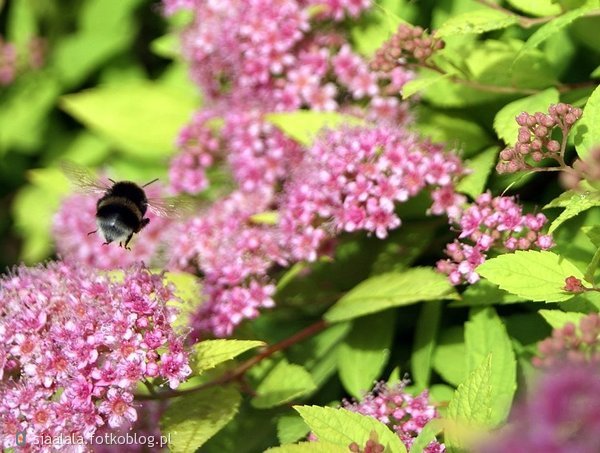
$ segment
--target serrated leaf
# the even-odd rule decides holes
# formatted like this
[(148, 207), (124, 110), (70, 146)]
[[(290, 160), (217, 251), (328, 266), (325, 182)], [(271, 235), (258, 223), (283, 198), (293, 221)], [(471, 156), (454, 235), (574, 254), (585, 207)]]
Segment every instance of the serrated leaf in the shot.
[(522, 57), (523, 53), (536, 47), (544, 41), (560, 31), (562, 29), (578, 18), (584, 15), (595, 7), (593, 6), (590, 5), (575, 9), (562, 14), (541, 26), (536, 32), (531, 35), (519, 53), (516, 57), (517, 60)]
[(336, 444), (347, 448), (353, 441), (363, 446), (369, 438), (373, 430), (378, 434), (378, 442), (384, 446), (386, 452), (395, 453), (405, 453), (406, 449), (396, 434), (391, 431), (388, 427), (374, 418), (356, 413), (345, 409), (336, 409), (328, 407), (310, 406), (294, 406), (295, 410), (299, 413), (315, 435), (320, 440)]
[(591, 94), (583, 110), (583, 115), (577, 123), (571, 133), (573, 138), (577, 153), (581, 159), (587, 158), (592, 148), (600, 143), (600, 128), (597, 127), (600, 122), (600, 85)]
[(568, 323), (572, 323), (578, 328), (580, 320), (586, 315), (584, 313), (572, 312), (564, 312), (560, 310), (544, 310), (538, 310), (538, 312), (551, 327), (555, 329), (559, 329), (563, 327)]
[(595, 191), (593, 192), (571, 192), (571, 198), (563, 198), (551, 206), (547, 205), (546, 207), (555, 207), (557, 203), (564, 205), (565, 209), (551, 224), (549, 228), (549, 233), (553, 233), (556, 229), (566, 221), (591, 208), (596, 206), (600, 206), (600, 193)]
[(558, 103), (559, 99), (559, 93), (554, 87), (533, 95), (516, 100), (504, 106), (496, 115), (494, 119), (494, 129), (500, 138), (510, 146), (514, 146), (517, 140), (519, 126), (514, 118), (522, 112), (527, 112), (531, 114), (539, 111), (546, 112), (550, 104)]
[(431, 374), (433, 352), (435, 348), (437, 334), (441, 317), (442, 309), (442, 304), (438, 301), (431, 301), (422, 305), (420, 313), (416, 323), (415, 336), (413, 351), (411, 358), (411, 364), (412, 376), (415, 386), (420, 389), (428, 388)]
[(277, 422), (277, 436), (280, 443), (284, 444), (296, 442), (301, 439), (306, 437), (310, 430), (309, 428), (300, 416), (294, 412), (289, 414), (286, 414), (280, 417)]
[(250, 340), (233, 340), (218, 339), (214, 340), (205, 340), (194, 345), (193, 355), (197, 364), (196, 369), (199, 373), (215, 367), (224, 362), (230, 360), (243, 353), (251, 349), (264, 346), (265, 342)]
[(288, 363), (286, 360), (281, 360), (269, 373), (263, 380), (258, 387), (256, 391), (256, 396), (252, 399), (251, 403), (255, 408), (264, 409), (274, 407), (291, 401), (314, 391), (316, 386), (310, 374), (302, 366)]
[(161, 432), (171, 434), (169, 449), (173, 453), (181, 452), (185, 453), (196, 450), (227, 424), (237, 412), (241, 399), (237, 390), (231, 386), (223, 386), (221, 387), (214, 387), (176, 399), (169, 406), (161, 418)]
[(488, 280), (482, 279), (474, 284), (468, 286), (466, 290), (461, 295), (461, 300), (450, 303), (450, 307), (474, 306), (495, 305), (500, 305), (524, 302), (529, 299), (511, 294), (499, 288)]
[(523, 12), (535, 16), (540, 17), (557, 15), (561, 13), (561, 8), (552, 0), (507, 0), (510, 5)]
[(359, 398), (371, 389), (373, 382), (380, 377), (389, 357), (394, 330), (395, 316), (385, 313), (380, 313), (373, 315), (367, 316), (354, 320), (352, 329), (341, 344), (338, 353), (337, 361), (340, 379), (345, 389), (353, 396)]
[(472, 171), (469, 175), (465, 176), (458, 184), (456, 188), (457, 191), (468, 195), (474, 199), (484, 191), (487, 180), (496, 163), (499, 149), (495, 146), (483, 151), (472, 159), (465, 162), (465, 166)]
[(430, 71), (422, 71), (418, 77), (405, 83), (402, 87), (401, 93), (403, 99), (407, 99), (416, 93), (422, 91), (428, 87), (432, 85), (450, 77), (450, 74), (440, 74), (436, 72)]
[(122, 151), (140, 158), (160, 158), (168, 156), (174, 151), (174, 142), (181, 126), (186, 122), (197, 105), (197, 101), (182, 90), (156, 83), (145, 82), (133, 84), (111, 85), (92, 89), (62, 97), (61, 105), (64, 110), (85, 124), (88, 128), (102, 136), (115, 145)]
[(436, 35), (440, 37), (445, 37), (463, 34), (469, 34), (473, 33), (478, 34), (493, 30), (503, 29), (518, 23), (518, 16), (491, 9), (483, 9), (465, 13), (450, 17), (437, 31)]
[(468, 448), (468, 433), (473, 429), (491, 427), (490, 420), (490, 412), (492, 401), (491, 383), (492, 375), (492, 357), (490, 353), (479, 366), (470, 373), (465, 382), (459, 385), (453, 397), (448, 406), (447, 418), (456, 424), (447, 428), (445, 432), (445, 445), (451, 451), (460, 451)]
[(283, 445), (283, 446), (269, 448), (265, 453), (305, 453), (303, 452), (312, 453), (348, 453), (348, 448), (335, 444), (327, 442), (318, 441), (316, 442), (302, 442), (298, 444)]
[(471, 309), (469, 321), (465, 325), (465, 340), (467, 369), (469, 372), (475, 370), (491, 354), (493, 358), (491, 365), (490, 389), (492, 402), (490, 406), (490, 425), (497, 426), (507, 418), (512, 402), (516, 388), (516, 361), (510, 338), (503, 323), (492, 307)]
[(508, 292), (536, 301), (557, 302), (570, 299), (574, 295), (563, 290), (566, 277), (573, 276), (582, 279), (583, 273), (569, 261), (554, 253), (547, 251), (516, 251), (515, 253), (502, 255), (488, 260), (476, 269), (479, 274)]
[(359, 126), (365, 124), (364, 120), (350, 115), (341, 114), (336, 112), (321, 112), (313, 111), (299, 110), (294, 112), (272, 113), (265, 115), (265, 119), (280, 129), (284, 133), (291, 138), (306, 146), (310, 146), (321, 130), (325, 128), (334, 128), (342, 126)]
[(455, 299), (459, 297), (454, 288), (449, 283), (445, 277), (429, 268), (413, 268), (403, 272), (395, 272), (384, 274), (369, 278), (358, 285), (341, 298), (338, 302), (325, 313), (324, 318), (332, 323), (351, 319), (395, 307), (411, 304), (422, 301), (449, 299)]

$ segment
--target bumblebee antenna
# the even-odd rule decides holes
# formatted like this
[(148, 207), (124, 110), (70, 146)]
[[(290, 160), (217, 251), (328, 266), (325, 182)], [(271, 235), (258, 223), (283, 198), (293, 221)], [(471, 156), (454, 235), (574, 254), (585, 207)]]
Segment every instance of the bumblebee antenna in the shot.
[(159, 180), (159, 178), (157, 178), (143, 185), (142, 187), (146, 187), (150, 185)]
[(114, 184), (116, 184), (116, 181), (112, 180), (114, 179), (108, 178), (107, 179)]

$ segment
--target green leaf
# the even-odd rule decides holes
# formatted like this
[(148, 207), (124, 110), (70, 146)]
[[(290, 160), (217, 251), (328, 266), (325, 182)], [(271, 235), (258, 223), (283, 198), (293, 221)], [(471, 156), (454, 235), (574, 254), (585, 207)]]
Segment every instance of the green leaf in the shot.
[(563, 290), (566, 277), (573, 276), (583, 278), (582, 272), (569, 261), (549, 251), (516, 251), (515, 253), (502, 255), (488, 260), (476, 269), (479, 274), (509, 292), (536, 301), (557, 302), (570, 299), (574, 295)]
[(544, 41), (557, 33), (575, 20), (595, 8), (590, 5), (569, 11), (555, 18), (541, 26), (536, 32), (531, 35), (519, 53), (515, 58), (518, 59), (522, 57), (523, 53), (538, 46)]
[(581, 229), (595, 246), (599, 248), (600, 248), (600, 226), (596, 225), (594, 226), (585, 226), (581, 228)]
[(586, 315), (584, 313), (572, 312), (565, 312), (558, 310), (549, 310), (544, 309), (537, 311), (551, 327), (555, 329), (559, 329), (563, 327), (568, 323), (572, 323), (578, 328), (580, 320)]
[(433, 368), (443, 379), (454, 386), (458, 386), (466, 377), (466, 369), (464, 335), (462, 326), (454, 326), (441, 331), (433, 355)]
[(416, 115), (416, 128), (420, 135), (428, 138), (434, 142), (440, 142), (447, 143), (448, 147), (463, 151), (465, 156), (470, 156), (487, 146), (491, 143), (491, 136), (477, 123), (467, 117), (463, 118), (458, 116), (456, 112), (448, 113), (428, 108), (423, 105), (419, 105)]
[(164, 35), (157, 38), (150, 43), (150, 47), (153, 53), (157, 55), (162, 57), (171, 59), (179, 57), (181, 53), (180, 50), (180, 42), (179, 35), (175, 33), (168, 33)]
[(403, 272), (393, 272), (369, 278), (358, 285), (341, 298), (338, 302), (325, 313), (324, 318), (330, 322), (337, 322), (351, 319), (395, 307), (416, 303), (422, 301), (448, 299), (457, 299), (458, 295), (455, 290), (444, 276), (429, 268), (413, 268)]
[(559, 203), (565, 206), (565, 210), (552, 222), (549, 228), (549, 233), (553, 233), (556, 229), (566, 221), (591, 208), (596, 206), (600, 206), (600, 192), (595, 191), (591, 192), (586, 191), (581, 193), (572, 191), (570, 191), (571, 198), (564, 197), (559, 200), (553, 200), (554, 205), (548, 205), (543, 208), (555, 207)]
[(379, 443), (385, 446), (385, 451), (392, 453), (405, 453), (406, 449), (396, 434), (391, 431), (388, 427), (374, 418), (343, 409), (336, 409), (328, 407), (308, 406), (294, 406), (294, 408), (301, 416), (319, 440), (329, 442), (347, 448), (353, 441), (363, 446), (369, 438), (372, 431), (377, 433)]
[(272, 113), (265, 115), (265, 119), (283, 131), (288, 136), (302, 144), (308, 146), (312, 144), (320, 131), (324, 128), (336, 128), (342, 126), (359, 126), (365, 124), (364, 120), (350, 115), (341, 114), (336, 112), (322, 112), (302, 110), (292, 112), (276, 113)]
[(537, 94), (522, 98), (505, 105), (496, 115), (494, 119), (494, 129), (500, 138), (506, 143), (511, 146), (515, 145), (517, 139), (519, 126), (514, 118), (522, 112), (527, 112), (531, 114), (539, 111), (546, 112), (550, 104), (554, 104), (559, 102), (559, 92), (554, 88), (550, 88)]
[(584, 279), (588, 282), (594, 285), (594, 276), (597, 268), (600, 263), (600, 248), (598, 248), (594, 254), (594, 255), (587, 267), (584, 275)]
[(444, 425), (444, 421), (438, 418), (436, 419), (432, 419), (423, 427), (421, 431), (418, 435), (414, 440), (412, 445), (410, 449), (410, 453), (422, 453), (429, 443), (436, 440), (436, 436), (442, 432)]
[(327, 442), (318, 441), (316, 442), (302, 442), (298, 444), (292, 444), (269, 448), (265, 453), (305, 453), (303, 452), (312, 453), (348, 453), (348, 447), (344, 447), (339, 445)]
[(354, 320), (352, 329), (340, 346), (338, 353), (338, 366), (340, 379), (345, 389), (353, 396), (359, 398), (371, 389), (373, 382), (379, 378), (387, 362), (389, 355), (394, 331), (395, 315), (386, 313), (378, 313)]
[(539, 17), (550, 16), (561, 14), (561, 8), (552, 0), (508, 0), (508, 3), (515, 8), (527, 14)]
[(426, 70), (420, 72), (420, 75), (415, 79), (409, 81), (402, 86), (401, 94), (403, 99), (407, 99), (416, 93), (422, 91), (428, 87), (433, 85), (445, 79), (449, 78), (452, 74), (440, 74), (436, 72), (432, 71), (424, 71)]
[(572, 135), (578, 156), (583, 159), (587, 157), (592, 148), (600, 143), (600, 128), (597, 127), (600, 122), (600, 86), (597, 86), (590, 96), (584, 108), (582, 116), (573, 129)]
[(457, 451), (466, 450), (468, 446), (468, 432), (473, 428), (486, 428), (492, 426), (490, 422), (491, 408), (493, 402), (491, 389), (492, 373), (492, 355), (490, 354), (478, 367), (471, 372), (465, 382), (459, 385), (452, 399), (449, 404), (447, 418), (456, 424), (447, 428), (445, 432), (445, 445), (451, 451)]
[(461, 295), (461, 300), (453, 302), (449, 305), (452, 307), (471, 306), (498, 305), (517, 303), (527, 301), (528, 299), (511, 294), (499, 288), (488, 280), (482, 279), (474, 284), (468, 286), (466, 290)]
[(154, 159), (169, 156), (174, 150), (175, 139), (179, 130), (197, 106), (197, 101), (183, 91), (171, 87), (149, 82), (142, 82), (134, 84), (112, 85), (92, 89), (62, 97), (62, 108), (82, 122), (89, 128), (107, 139), (122, 151), (139, 158)]
[(422, 304), (420, 313), (416, 323), (415, 337), (411, 362), (412, 378), (416, 387), (420, 389), (428, 388), (431, 374), (433, 352), (435, 348), (437, 334), (442, 312), (442, 304), (439, 300)]
[(286, 414), (280, 417), (277, 422), (277, 436), (281, 444), (292, 443), (306, 437), (310, 430), (309, 428), (299, 415), (295, 413), (289, 413), (291, 414)]
[(254, 407), (261, 409), (271, 408), (291, 401), (314, 391), (316, 386), (310, 374), (302, 366), (288, 363), (286, 360), (281, 360), (269, 373), (259, 385), (256, 391), (256, 395), (251, 402)]
[(469, 12), (450, 17), (437, 31), (436, 35), (440, 37), (445, 37), (463, 34), (469, 34), (473, 33), (478, 34), (493, 30), (503, 29), (518, 23), (518, 16), (491, 9), (476, 10), (478, 11)]
[(465, 339), (467, 370), (473, 372), (490, 354), (493, 358), (491, 365), (490, 389), (492, 402), (490, 406), (490, 422), (493, 426), (497, 426), (507, 418), (512, 402), (516, 388), (516, 361), (510, 338), (503, 323), (492, 307), (472, 309), (469, 320), (465, 325)]
[(161, 431), (171, 434), (169, 449), (173, 453), (181, 452), (185, 453), (196, 450), (221, 429), (232, 419), (237, 412), (241, 399), (237, 390), (231, 386), (223, 386), (208, 389), (179, 398), (173, 401), (167, 409), (161, 419)]
[(495, 145), (483, 151), (472, 159), (465, 162), (465, 166), (472, 171), (469, 175), (465, 176), (458, 184), (456, 188), (457, 191), (468, 195), (474, 199), (478, 197), (484, 191), (487, 180), (496, 163), (499, 149)]
[(243, 340), (233, 340), (217, 339), (215, 340), (205, 340), (194, 345), (194, 357), (197, 364), (197, 372), (201, 373), (235, 357), (251, 349), (265, 345), (263, 341)]
[[(7, 30), (6, 37), (8, 41), (17, 46), (18, 52), (26, 51), (30, 40), (38, 35), (34, 6), (35, 2), (32, 0), (22, 0), (17, 2), (11, 2), (11, 6), (9, 9), (9, 17), (7, 23)], [(3, 10), (0, 3), (0, 11)]]
[(90, 0), (82, 3), (82, 7), (79, 17), (79, 22), (76, 33), (66, 35), (56, 42), (50, 62), (52, 69), (63, 83), (69, 86), (74, 86), (104, 62), (121, 50), (131, 45), (137, 33), (137, 24), (133, 18), (133, 14), (140, 4), (142, 0), (124, 0), (117, 2), (110, 0)]
[[(191, 318), (201, 304), (202, 303), (201, 292), (200, 290), (201, 286), (199, 278), (193, 274), (181, 271), (175, 272), (165, 272), (163, 278), (164, 282), (174, 285), (174, 294), (176, 299), (168, 301), (168, 305), (176, 309), (178, 313), (177, 318), (172, 324), (175, 328), (185, 329), (189, 327)], [(196, 347), (203, 343), (197, 343)]]

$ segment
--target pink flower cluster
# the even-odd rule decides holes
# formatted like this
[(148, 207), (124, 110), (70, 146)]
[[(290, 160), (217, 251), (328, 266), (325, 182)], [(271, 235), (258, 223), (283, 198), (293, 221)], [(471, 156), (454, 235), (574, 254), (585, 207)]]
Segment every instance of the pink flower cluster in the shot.
[[(420, 395), (413, 396), (405, 391), (406, 382), (402, 381), (394, 385), (390, 386), (383, 382), (377, 383), (372, 391), (366, 395), (360, 402), (353, 402), (343, 401), (343, 407), (348, 410), (373, 417), (385, 424), (397, 433), (406, 448), (410, 449), (415, 438), (430, 420), (439, 417), (439, 413), (434, 406), (429, 403), (428, 391), (424, 390)], [(442, 453), (446, 451), (445, 445), (436, 441), (432, 441), (423, 449), (424, 453)]]
[[(98, 233), (87, 235), (97, 228), (95, 219), (97, 196), (74, 194), (64, 199), (53, 220), (53, 234), (58, 252), (64, 260), (91, 266), (101, 269), (123, 268), (139, 262), (152, 263), (169, 233), (170, 220), (146, 212), (150, 222), (140, 233), (144, 237), (138, 241), (135, 234), (131, 244), (131, 250), (124, 249), (115, 244), (103, 245), (103, 241)], [(147, 194), (157, 193), (156, 189), (148, 188)]]
[(137, 415), (132, 392), (141, 380), (168, 381), (171, 388), (176, 388), (191, 372), (181, 338), (170, 325), (176, 315), (165, 303), (175, 298), (171, 289), (163, 284), (161, 275), (154, 275), (141, 266), (130, 268), (120, 277), (112, 277), (84, 266), (54, 262), (34, 268), (21, 267), (0, 280), (0, 443), (5, 448), (15, 447), (16, 432), (26, 431), (27, 437), (42, 436), (79, 436), (89, 440), (100, 426), (116, 428), (136, 420)]
[(17, 55), (15, 47), (13, 44), (4, 41), (0, 35), (0, 86), (5, 86), (12, 83), (17, 73)]
[(446, 253), (450, 258), (438, 261), (437, 266), (439, 271), (448, 275), (451, 283), (455, 285), (466, 283), (472, 284), (480, 279), (475, 269), (487, 259), (487, 252), (495, 248), (505, 252), (520, 250), (538, 249), (545, 250), (553, 246), (552, 236), (540, 233), (547, 221), (546, 217), (542, 214), (523, 214), (522, 208), (513, 197), (494, 197), (488, 192), (479, 196), (474, 203), (458, 213), (455, 222), (460, 232), (459, 238), (446, 246)]
[[(393, 74), (378, 73), (371, 70), (365, 60), (352, 51), (344, 35), (336, 31), (325, 32), (315, 27), (320, 21), (357, 15), (371, 4), (370, 0), (344, 0), (316, 1), (284, 0), (277, 2), (262, 0), (228, 0), (221, 2), (164, 2), (168, 13), (182, 7), (192, 8), (195, 21), (183, 34), (183, 51), (190, 63), (192, 76), (208, 98), (208, 102), (182, 134), (179, 142), (183, 152), (173, 158), (171, 171), (172, 185), (177, 192), (197, 193), (207, 186), (206, 168), (218, 162), (226, 162), (240, 187), (245, 190), (277, 185), (302, 154), (300, 146), (282, 134), (264, 119), (265, 113), (297, 110), (303, 108), (319, 111), (344, 110), (356, 115), (399, 124), (407, 119), (406, 106), (393, 96), (410, 77), (408, 72), (400, 68)], [(386, 83), (395, 86), (390, 96), (379, 87)], [(221, 119), (222, 129), (214, 128), (215, 119)], [(364, 101), (360, 106), (351, 104), (356, 100)]]
[(539, 356), (534, 357), (532, 361), (534, 365), (539, 367), (550, 368), (562, 362), (569, 362), (573, 364), (591, 363), (596, 365), (600, 364), (600, 315), (597, 313), (591, 313), (580, 320), (578, 328), (572, 323), (567, 323), (561, 328), (554, 328), (551, 337), (545, 339), (538, 344)]
[(460, 161), (455, 155), (443, 152), (439, 146), (423, 141), (401, 129), (383, 126), (373, 128), (360, 127), (329, 131), (323, 134), (306, 153), (303, 162), (298, 167), (287, 184), (281, 200), (281, 228), (293, 259), (313, 261), (317, 258), (319, 247), (324, 239), (345, 232), (366, 231), (384, 239), (389, 231), (400, 226), (401, 221), (395, 210), (397, 205), (415, 196), (428, 186), (453, 193), (443, 199), (450, 202), (444, 207), (439, 201), (433, 208), (439, 215), (465, 200), (458, 196), (454, 197), (452, 187), (453, 180), (462, 174), (463, 169)]
[(195, 335), (208, 331), (219, 337), (229, 336), (242, 320), (256, 318), (259, 308), (273, 306), (274, 287), (267, 278), (267, 271), (276, 263), (285, 264), (282, 248), (275, 227), (252, 222), (252, 215), (267, 209), (270, 194), (262, 192), (246, 192), (236, 191), (211, 206), (209, 210), (200, 217), (192, 219), (181, 227), (181, 234), (177, 234), (171, 250), (172, 267), (186, 269), (192, 266), (198, 266), (204, 275), (203, 292), (206, 300), (197, 313), (192, 324), (196, 331)]
[(490, 438), (484, 439), (479, 447), (473, 450), (477, 453), (503, 453), (507, 452), (518, 453), (545, 452), (568, 453), (572, 452), (587, 453), (594, 453), (598, 451), (598, 434), (600, 430), (600, 369), (597, 365), (575, 364), (568, 362), (562, 362), (547, 370), (539, 379), (535, 386), (530, 387), (530, 394), (515, 405), (508, 423)]
[[(327, 247), (339, 234), (364, 231), (382, 238), (402, 223), (395, 208), (429, 187), (434, 201), (431, 211), (437, 214), (456, 211), (465, 198), (453, 192), (453, 181), (463, 173), (461, 162), (456, 156), (403, 130), (383, 125), (378, 127), (358, 127), (327, 131), (322, 134), (290, 173), (280, 193), (275, 194), (269, 189), (248, 191), (238, 190), (214, 204), (200, 216), (183, 225), (170, 249), (172, 266), (181, 269), (199, 268), (204, 276), (203, 290), (206, 300), (197, 314), (194, 326), (200, 332), (209, 331), (218, 336), (228, 336), (242, 320), (257, 317), (259, 308), (273, 306), (274, 287), (267, 274), (275, 265), (283, 266), (300, 261), (313, 261), (324, 254)], [(268, 225), (255, 222), (252, 217), (266, 211), (274, 211), (279, 221)]]

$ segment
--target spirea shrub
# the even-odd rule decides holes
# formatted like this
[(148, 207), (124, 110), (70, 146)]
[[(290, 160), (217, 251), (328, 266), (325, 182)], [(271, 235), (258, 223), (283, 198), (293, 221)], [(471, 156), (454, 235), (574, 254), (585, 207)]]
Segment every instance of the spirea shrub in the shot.
[[(598, 448), (598, 371), (600, 228), (599, 44), (595, 34), (600, 24), (598, 0), (545, 2), (314, 0), (164, 0), (152, 8), (139, 0), (76, 2), (69, 14), (57, 14), (55, 8), (10, 0), (0, 3), (0, 155), (0, 207), (11, 201), (14, 218), (0, 225), (23, 237), (23, 263), (0, 278), (0, 438), (4, 448), (51, 451), (35, 440), (62, 438), (59, 450), (144, 451), (156, 449), (146, 441), (161, 435), (171, 450), (240, 453), (314, 451), (392, 452), (505, 451), (597, 452)], [(167, 204), (183, 207), (159, 218), (148, 211), (149, 224), (135, 234), (128, 251), (93, 234), (98, 195), (68, 194), (65, 179), (53, 165), (64, 159), (98, 164), (98, 171), (139, 182), (161, 180), (144, 188), (149, 197), (175, 195)], [(97, 445), (99, 435), (147, 436), (135, 445)], [(64, 446), (67, 436), (81, 438), (84, 445)], [(48, 164), (19, 175), (12, 169)], [(1, 244), (0, 257), (18, 247)], [(12, 188), (23, 181), (28, 183), (13, 196)], [(57, 104), (66, 114), (50, 111)]]

